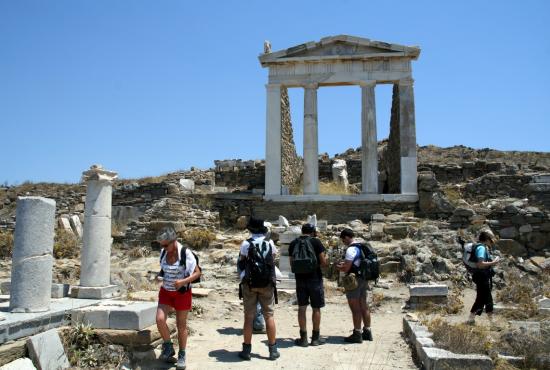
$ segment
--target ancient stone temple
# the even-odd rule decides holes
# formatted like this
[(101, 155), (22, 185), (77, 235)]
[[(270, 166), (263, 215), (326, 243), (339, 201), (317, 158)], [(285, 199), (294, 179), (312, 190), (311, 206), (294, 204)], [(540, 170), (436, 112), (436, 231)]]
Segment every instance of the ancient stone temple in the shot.
[[(263, 53), (259, 58), (261, 65), (270, 69), (267, 88), (265, 197), (269, 200), (360, 200), (417, 202), (417, 161), (414, 99), (411, 61), (416, 60), (421, 52), (419, 48), (393, 44), (345, 35), (324, 38), (317, 42), (310, 42), (271, 53), (271, 45), (266, 42)], [(362, 193), (358, 195), (319, 195), (317, 93), (318, 87), (356, 85), (361, 89), (362, 167)], [(281, 145), (282, 125), (281, 94), (288, 88), (304, 88), (304, 111), (303, 128), (304, 132), (303, 171), (303, 195), (295, 196), (283, 195), (281, 176)], [(391, 165), (388, 176), (390, 194), (381, 194), (378, 183), (378, 164), (375, 95), (376, 84), (394, 84), (389, 154)]]

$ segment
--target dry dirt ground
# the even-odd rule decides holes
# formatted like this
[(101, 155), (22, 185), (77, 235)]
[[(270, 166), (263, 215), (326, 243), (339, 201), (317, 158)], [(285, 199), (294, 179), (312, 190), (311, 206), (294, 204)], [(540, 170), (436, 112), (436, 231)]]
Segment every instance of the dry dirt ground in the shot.
[[(275, 361), (267, 360), (268, 352), (266, 334), (254, 334), (252, 345), (253, 358), (250, 362), (240, 360), (237, 355), (242, 343), (242, 306), (237, 296), (228, 291), (211, 293), (208, 297), (194, 299), (205, 311), (199, 318), (195, 315), (188, 321), (193, 333), (189, 338), (187, 352), (188, 369), (282, 369), (417, 369), (413, 361), (411, 352), (401, 335), (402, 325), (402, 315), (401, 308), (408, 295), (406, 287), (398, 285), (388, 289), (375, 288), (375, 292), (384, 294), (383, 304), (372, 313), (372, 328), (374, 341), (360, 344), (345, 344), (342, 339), (352, 332), (351, 315), (343, 294), (329, 285), (327, 289), (327, 305), (322, 311), (321, 336), (327, 340), (323, 346), (305, 348), (294, 346), (293, 341), (298, 334), (297, 315), (297, 306), (292, 304), (293, 299), (291, 295), (281, 294), (275, 313), (278, 341), (281, 357)], [(139, 369), (172, 369), (174, 365), (162, 363), (156, 360), (140, 362)]]

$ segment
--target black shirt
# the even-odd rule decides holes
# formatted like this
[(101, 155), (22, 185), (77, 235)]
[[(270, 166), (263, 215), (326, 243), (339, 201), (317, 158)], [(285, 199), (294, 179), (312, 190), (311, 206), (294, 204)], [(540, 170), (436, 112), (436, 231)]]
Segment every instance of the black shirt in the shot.
[[(295, 274), (296, 280), (305, 280), (315, 278), (322, 279), (322, 274), (320, 266), (320, 254), (325, 252), (325, 248), (320, 240), (314, 237), (311, 237), (311, 243), (314, 249), (315, 253), (317, 257), (318, 264), (317, 271), (312, 273), (304, 274)], [(291, 259), (292, 257), (294, 248), (298, 242), (298, 238), (290, 243), (289, 248), (289, 255)], [(300, 236), (299, 238), (305, 238), (310, 236)]]

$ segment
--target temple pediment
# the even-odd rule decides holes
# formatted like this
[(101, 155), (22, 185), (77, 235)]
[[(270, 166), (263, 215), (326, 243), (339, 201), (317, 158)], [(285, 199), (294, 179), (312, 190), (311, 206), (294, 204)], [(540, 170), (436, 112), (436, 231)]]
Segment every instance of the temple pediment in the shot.
[(260, 63), (265, 67), (271, 64), (275, 64), (293, 62), (308, 62), (335, 60), (362, 60), (376, 58), (407, 57), (413, 59), (417, 59), (420, 53), (420, 48), (412, 46), (406, 46), (367, 39), (353, 36), (343, 35), (322, 38), (319, 42), (310, 42), (298, 45), (279, 51), (265, 53), (259, 56)]

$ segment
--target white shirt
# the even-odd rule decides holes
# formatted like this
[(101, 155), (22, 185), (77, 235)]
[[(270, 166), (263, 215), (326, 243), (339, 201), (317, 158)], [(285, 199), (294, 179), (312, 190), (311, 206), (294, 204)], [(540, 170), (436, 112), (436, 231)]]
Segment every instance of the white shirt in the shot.
[[(242, 256), (247, 257), (250, 244), (247, 240), (246, 240), (242, 242), (240, 249), (240, 256)], [(265, 235), (263, 234), (252, 234), (251, 237), (254, 241), (256, 241), (260, 243), (265, 239)], [(268, 243), (272, 250), (272, 254), (274, 259), (278, 251), (273, 241), (269, 239)], [(240, 272), (240, 279), (244, 279), (245, 272), (244, 270)]]
[[(354, 261), (353, 264), (358, 267), (360, 266), (360, 259), (356, 257), (361, 254), (358, 246), (351, 246), (346, 249), (345, 258), (346, 261)], [(357, 242), (354, 241), (352, 244)]]
[[(181, 255), (181, 249), (184, 247), (178, 242), (176, 242), (178, 259), (174, 264), (168, 264), (166, 260), (167, 253), (165, 253), (161, 261), (161, 268), (164, 272), (163, 281), (163, 289), (170, 291), (176, 291), (175, 285), (175, 281), (189, 277), (193, 273), (195, 269), (197, 264), (196, 260), (194, 256), (189, 248), (186, 249), (186, 262), (185, 266), (180, 266), (179, 256)], [(190, 284), (188, 288), (191, 288), (191, 284)]]

